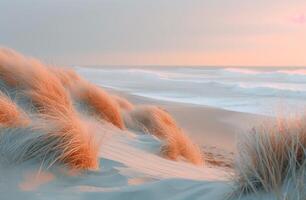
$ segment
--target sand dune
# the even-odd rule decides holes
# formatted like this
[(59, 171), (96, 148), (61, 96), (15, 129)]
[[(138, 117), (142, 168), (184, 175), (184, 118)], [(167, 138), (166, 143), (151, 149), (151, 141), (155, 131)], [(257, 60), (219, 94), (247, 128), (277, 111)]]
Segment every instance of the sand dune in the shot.
[(194, 144), (191, 141), (186, 135), (181, 128), (179, 128), (173, 118), (165, 111), (160, 108), (153, 106), (139, 106), (127, 113), (125, 113), (125, 120), (127, 127), (141, 132), (146, 132), (150, 134), (154, 135), (161, 139), (165, 140), (165, 144), (162, 148), (162, 154), (168, 158), (175, 160), (181, 156), (190, 162), (197, 165), (202, 165), (203, 163), (202, 155), (198, 147)]
[[(95, 143), (93, 138), (89, 134), (87, 128), (79, 118), (72, 105), (70, 97), (57, 77), (52, 74), (43, 64), (36, 60), (32, 59), (28, 59), (12, 51), (1, 51), (0, 58), (1, 56), (0, 65), (1, 76), (7, 84), (24, 89), (24, 93), (31, 99), (39, 117), (52, 124), (51, 129), (44, 124), (39, 124), (38, 127), (47, 133), (44, 135), (40, 135), (32, 139), (27, 147), (25, 160), (43, 156), (45, 154), (49, 156), (45, 159), (54, 159), (54, 162), (58, 161), (66, 164), (70, 167), (77, 169), (98, 168), (97, 157), (98, 148)], [(20, 150), (25, 147), (22, 145)], [(15, 153), (24, 153), (16, 151)], [(34, 124), (34, 130), (36, 125)]]
[[(230, 199), (305, 199), (305, 118), (298, 118), (291, 121), (281, 121), (277, 123), (273, 118), (269, 118), (271, 127), (257, 128), (246, 131), (247, 124), (257, 125), (263, 118), (259, 116), (208, 108), (178, 104), (168, 105), (164, 102), (154, 102), (127, 95), (105, 90), (86, 80), (70, 69), (46, 65), (35, 59), (26, 57), (12, 50), (0, 48), (0, 76), (1, 82), (0, 107), (0, 185), (1, 199), (114, 199), (213, 199), (217, 200)], [(238, 144), (238, 163), (232, 161), (236, 150), (230, 147), (235, 135), (245, 139)], [(226, 147), (223, 154), (218, 150), (221, 146)], [(200, 148), (193, 140), (206, 146)], [(232, 134), (239, 129), (243, 134)]]
[[(41, 124), (34, 123), (34, 129), (36, 125), (47, 134), (37, 137), (37, 141), (45, 143), (56, 156), (55, 160), (63, 163), (75, 169), (93, 169), (98, 167), (97, 158), (97, 147), (93, 137), (88, 133), (88, 129), (86, 121), (82, 120), (78, 112), (74, 107), (71, 97), (86, 103), (97, 114), (99, 118), (116, 126), (123, 129), (124, 127), (121, 109), (125, 110), (132, 109), (132, 104), (122, 98), (108, 94), (96, 86), (86, 81), (69, 69), (52, 68), (51, 66), (47, 66), (37, 60), (31, 58), (27, 58), (11, 50), (1, 50), (0, 76), (8, 86), (18, 88), (30, 99), (35, 109), (35, 117), (46, 122)], [(149, 124), (144, 124), (152, 133), (160, 138), (165, 139), (167, 143), (163, 148), (163, 153), (168, 157), (172, 159), (177, 159), (180, 154), (187, 160), (195, 164), (201, 164), (202, 160), (200, 152), (183, 133), (168, 114), (160, 109), (151, 107), (148, 111), (139, 109), (135, 111), (141, 117), (136, 120), (149, 119)], [(32, 145), (36, 148), (41, 148), (33, 143)], [(52, 124), (51, 128), (46, 123)], [(71, 91), (71, 95), (67, 91)], [(28, 147), (33, 149), (34, 147)], [(44, 147), (44, 150), (48, 148)]]

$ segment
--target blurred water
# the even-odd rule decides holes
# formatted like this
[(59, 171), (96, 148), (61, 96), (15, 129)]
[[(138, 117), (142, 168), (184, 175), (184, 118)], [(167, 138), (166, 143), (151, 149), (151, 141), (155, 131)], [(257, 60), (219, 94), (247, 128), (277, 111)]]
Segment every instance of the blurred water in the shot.
[(306, 69), (302, 68), (209, 68), (189, 67), (129, 68), (94, 68), (76, 67), (77, 71), (91, 81), (99, 85), (125, 91), (137, 95), (162, 100), (211, 106), (236, 111), (261, 114), (267, 115), (286, 114), (289, 112), (294, 114), (303, 112), (306, 107)]

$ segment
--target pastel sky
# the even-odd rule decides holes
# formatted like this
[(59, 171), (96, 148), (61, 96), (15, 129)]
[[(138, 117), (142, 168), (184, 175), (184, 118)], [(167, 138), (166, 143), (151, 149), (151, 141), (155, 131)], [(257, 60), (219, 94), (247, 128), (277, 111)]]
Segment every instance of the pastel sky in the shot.
[(190, 65), (255, 66), (306, 66), (306, 0), (300, 0), (144, 0), (0, 0), (0, 45), (12, 48), (32, 56), (38, 57), (50, 63), (70, 65)]

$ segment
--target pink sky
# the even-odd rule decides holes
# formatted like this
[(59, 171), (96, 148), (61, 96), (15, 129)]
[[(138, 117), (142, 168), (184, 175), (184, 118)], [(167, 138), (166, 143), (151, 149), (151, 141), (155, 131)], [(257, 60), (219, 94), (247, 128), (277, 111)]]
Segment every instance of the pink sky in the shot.
[(305, 24), (306, 22), (306, 15), (304, 14), (295, 14), (295, 15), (291, 17), (292, 22), (294, 23), (301, 24)]
[(222, 0), (178, 0), (174, 1), (156, 0), (102, 1), (94, 0), (90, 1), (76, 0), (72, 3), (68, 0), (46, 0), (38, 1), (34, 4), (29, 4), (16, 0), (2, 0), (0, 4), (2, 11), (0, 15), (0, 24), (1, 29), (0, 45), (10, 47), (27, 54), (39, 57), (52, 63), (88, 65), (203, 65), (266, 66), (306, 66), (306, 0), (296, 0), (289, 1), (281, 0), (260, 0), (254, 1), (234, 0), (230, 1)]

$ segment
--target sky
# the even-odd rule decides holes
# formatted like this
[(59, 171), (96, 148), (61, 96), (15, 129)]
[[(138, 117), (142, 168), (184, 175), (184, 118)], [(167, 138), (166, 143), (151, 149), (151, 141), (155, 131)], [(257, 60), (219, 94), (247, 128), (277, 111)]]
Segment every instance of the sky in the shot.
[(300, 0), (144, 0), (0, 0), (0, 45), (14, 49), (28, 55), (37, 57), (51, 64), (72, 65), (186, 65), (209, 66), (306, 66), (306, 0)]

